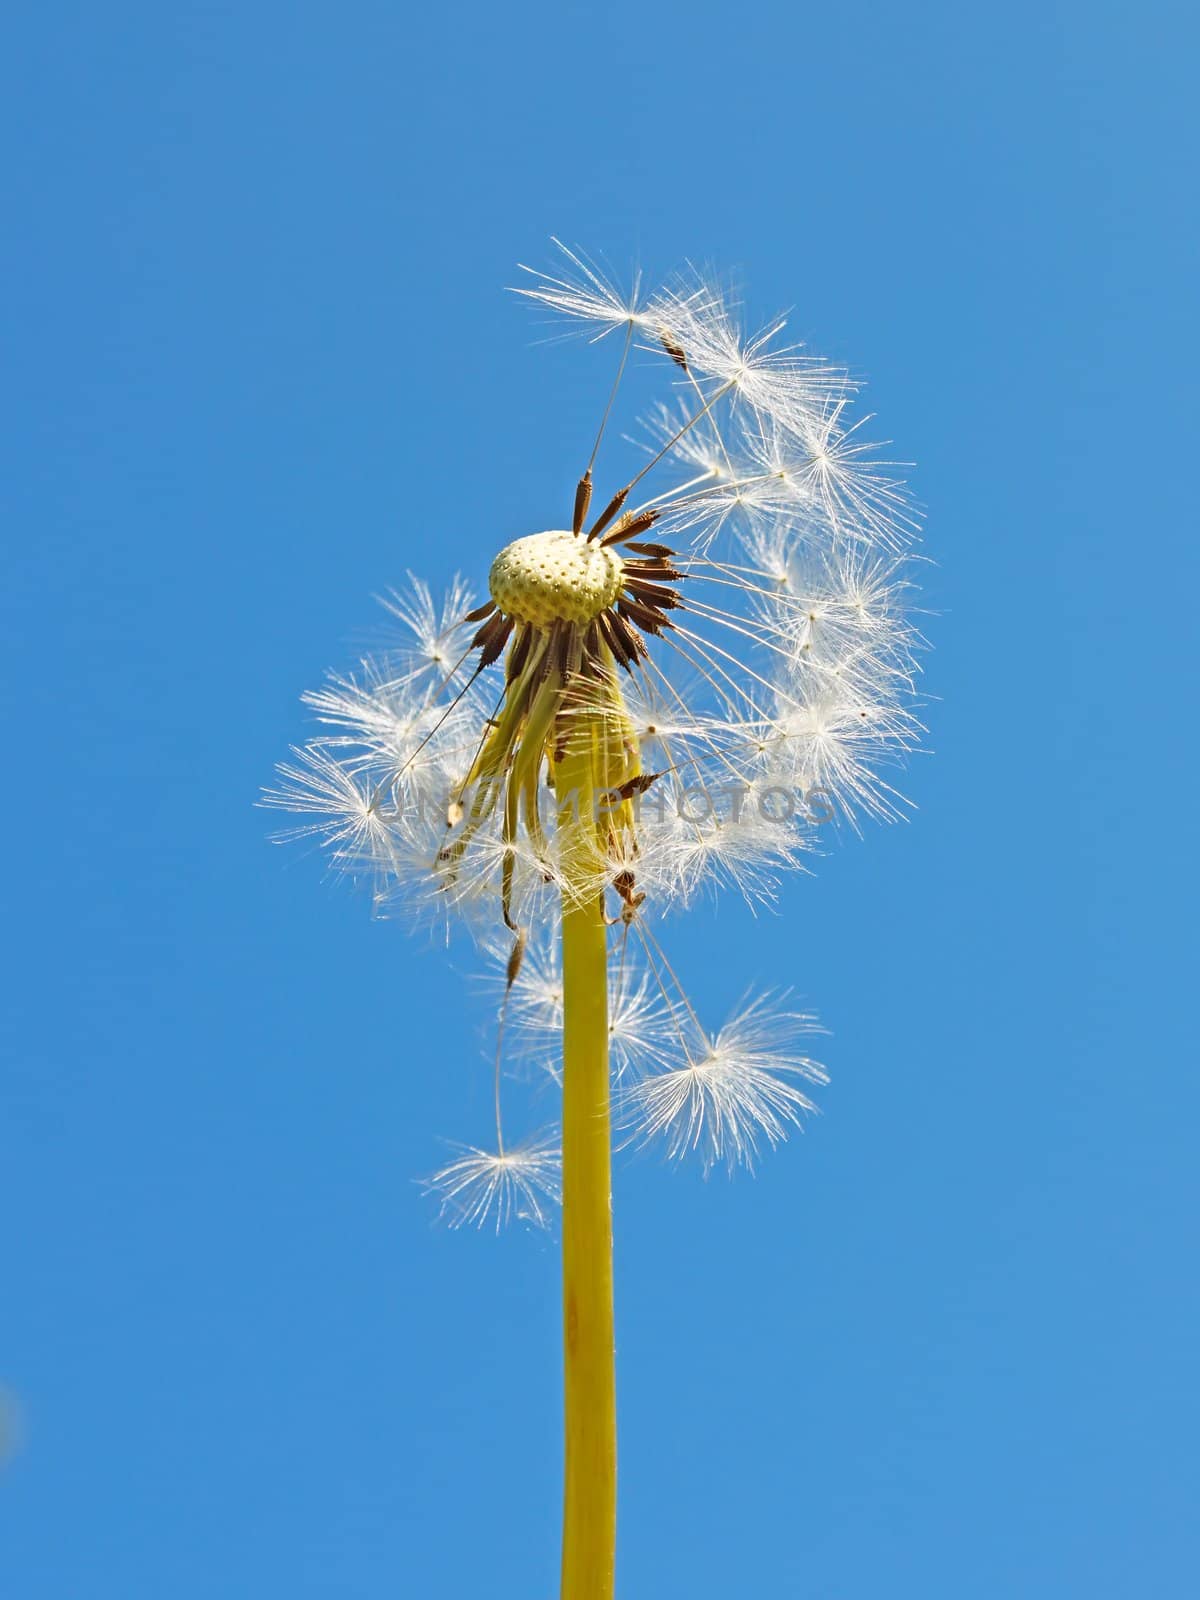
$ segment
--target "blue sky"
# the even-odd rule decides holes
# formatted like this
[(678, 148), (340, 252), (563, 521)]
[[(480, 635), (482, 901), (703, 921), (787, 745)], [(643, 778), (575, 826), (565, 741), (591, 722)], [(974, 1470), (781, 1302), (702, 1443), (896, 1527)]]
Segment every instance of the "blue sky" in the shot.
[(500, 543), (546, 523), (579, 463), (581, 372), (501, 290), (555, 235), (658, 272), (691, 257), (738, 271), (754, 314), (792, 306), (794, 331), (858, 371), (929, 512), (930, 747), (909, 775), (915, 820), (845, 841), (765, 919), (728, 905), (675, 931), (679, 962), (720, 1002), (754, 977), (795, 987), (832, 1028), (822, 1117), (748, 1181), (622, 1163), (616, 1197), (622, 1422), (621, 1600), (766, 1594), (840, 1600), (1177, 1595), (1195, 1584), (1194, 905), (1195, 284), (1193, 14), (1181, 5), (759, 6), (451, 7), (129, 4), (19, 7), (0, 69), (5, 179), (3, 464), (7, 938), (0, 1169), (4, 1287), (0, 1379), (22, 1423), (0, 1482), (5, 1592), (20, 1600), (553, 1595), (560, 1482), (555, 1242), (441, 1231), (412, 1180), (438, 1162), (438, 1137), (486, 1131), (485, 1012), (457, 967), (323, 877), (317, 861), (271, 848), (254, 794), (302, 723), (298, 691), (355, 652), (379, 591), (408, 571), (481, 574)]

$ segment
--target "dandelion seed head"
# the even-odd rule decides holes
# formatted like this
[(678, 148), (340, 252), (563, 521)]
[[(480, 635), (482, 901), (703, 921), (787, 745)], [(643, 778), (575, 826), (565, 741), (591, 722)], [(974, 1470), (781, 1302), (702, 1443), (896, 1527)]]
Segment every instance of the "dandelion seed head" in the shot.
[[(436, 905), (473, 925), (497, 897), (510, 924), (537, 913), (565, 885), (551, 785), (555, 763), (573, 737), (587, 737), (597, 750), (597, 793), (610, 795), (606, 843), (591, 877), (569, 876), (578, 893), (606, 892), (614, 867), (658, 908), (687, 905), (702, 888), (734, 887), (751, 898), (772, 895), (779, 873), (801, 865), (811, 830), (802, 809), (731, 809), (724, 791), (760, 796), (770, 785), (829, 788), (844, 815), (890, 817), (900, 810), (889, 775), (920, 732), (912, 711), (916, 638), (904, 616), (908, 582), (898, 551), (916, 527), (903, 490), (848, 418), (852, 386), (845, 373), (786, 343), (782, 319), (748, 335), (727, 295), (710, 276), (692, 272), (657, 292), (622, 291), (597, 263), (560, 246), (561, 267), (522, 286), (521, 293), (563, 317), (605, 331), (624, 325), (661, 359), (674, 393), (651, 410), (649, 463), (590, 525), (591, 469), (580, 484), (575, 528), (520, 535), (499, 549), (489, 575), (490, 603), (473, 611), (462, 578), (440, 600), (418, 579), (385, 601), (402, 635), (388, 652), (305, 697), (329, 731), (313, 742), (272, 804), (293, 792), (308, 820), (299, 829), (328, 844), (339, 864), (376, 872), (379, 906)], [(673, 466), (691, 477), (639, 501), (629, 493), (649, 471)]]
[[(660, 289), (621, 285), (603, 265), (561, 245), (554, 269), (529, 274), (517, 292), (564, 324), (616, 349), (615, 376), (597, 399), (599, 431), (582, 443), (573, 505), (547, 504), (540, 532), (514, 529), (498, 540), (482, 605), (460, 576), (439, 596), (419, 577), (385, 595), (389, 633), (383, 648), (303, 696), (319, 730), (283, 767), (263, 803), (296, 814), (283, 836), (319, 843), (335, 867), (368, 881), (376, 913), (503, 947), (505, 1051), (544, 1064), (558, 1056), (564, 994), (554, 946), (563, 910), (600, 902), (615, 930), (608, 992), (612, 1074), (629, 1088), (641, 1129), (661, 1132), (672, 1152), (747, 1164), (809, 1108), (799, 1083), (820, 1073), (793, 1049), (797, 1018), (768, 1021), (768, 1007), (748, 1007), (715, 1035), (705, 1030), (654, 946), (656, 923), (710, 893), (734, 891), (754, 906), (773, 902), (784, 874), (805, 869), (827, 837), (818, 830), (832, 816), (854, 826), (905, 815), (898, 770), (923, 733), (916, 712), (921, 639), (911, 620), (911, 553), (920, 523), (898, 464), (869, 442), (849, 374), (790, 341), (783, 318), (749, 332), (739, 304), (712, 274), (690, 270)], [(495, 1151), (469, 1147), (434, 1182), (469, 1220), (545, 1212), (551, 1188), (543, 1145), (506, 1147), (498, 1123)], [(623, 377), (632, 350), (646, 356), (663, 386), (640, 429), (639, 470), (605, 481)], [(583, 786), (568, 794), (564, 773), (584, 773)], [(587, 806), (594, 828), (571, 825)]]
[(586, 625), (612, 605), (623, 586), (623, 564), (617, 552), (569, 531), (550, 531), (522, 537), (504, 548), (493, 562), (489, 577), (489, 590), (502, 611), (536, 628), (545, 628), (557, 620)]

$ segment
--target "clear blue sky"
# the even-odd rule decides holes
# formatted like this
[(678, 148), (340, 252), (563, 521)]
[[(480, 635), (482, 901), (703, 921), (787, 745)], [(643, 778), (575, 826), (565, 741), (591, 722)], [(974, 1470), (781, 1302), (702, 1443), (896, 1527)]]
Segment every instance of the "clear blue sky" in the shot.
[(374, 623), (371, 595), (413, 567), (440, 581), (546, 521), (579, 461), (572, 371), (501, 288), (555, 234), (654, 271), (691, 256), (741, 270), (755, 311), (795, 306), (794, 329), (858, 370), (930, 513), (931, 746), (910, 777), (916, 820), (845, 844), (764, 920), (730, 907), (676, 932), (676, 950), (719, 999), (745, 979), (794, 984), (833, 1028), (823, 1117), (750, 1180), (704, 1182), (647, 1158), (622, 1165), (616, 1198), (623, 1423), (621, 1600), (765, 1595), (833, 1600), (1129, 1600), (1190, 1593), (1195, 1580), (1195, 962), (1195, 423), (1194, 12), (1181, 4), (866, 5), (438, 5), (131, 4), (18, 6), (0, 65), (4, 180), (3, 614), (6, 812), (0, 1380), (22, 1410), (22, 1442), (0, 1475), (1, 1584), (12, 1600), (231, 1600), (485, 1595), (530, 1600), (555, 1594), (559, 1486), (557, 1278), (553, 1240), (439, 1231), (412, 1179), (438, 1162), (438, 1135), (484, 1133), (483, 1010), (457, 970), (323, 877), (317, 860), (271, 848), (254, 794), (303, 722), (296, 696)]

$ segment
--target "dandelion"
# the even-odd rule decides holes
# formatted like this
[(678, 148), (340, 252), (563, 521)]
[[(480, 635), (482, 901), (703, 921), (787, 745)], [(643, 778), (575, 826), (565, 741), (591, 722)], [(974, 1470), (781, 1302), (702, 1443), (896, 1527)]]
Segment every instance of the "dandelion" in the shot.
[[(479, 601), (457, 577), (441, 600), (418, 578), (384, 598), (393, 635), (384, 648), (304, 696), (319, 731), (285, 763), (263, 802), (298, 814), (279, 837), (315, 840), (338, 867), (368, 881), (377, 913), (463, 931), (488, 964), (498, 1008), (493, 1064), (494, 1140), (463, 1145), (424, 1183), (451, 1225), (548, 1224), (561, 1197), (567, 1435), (562, 1594), (570, 1600), (612, 1600), (615, 1538), (615, 1411), (610, 1172), (614, 1123), (626, 1147), (660, 1143), (669, 1158), (750, 1167), (811, 1113), (825, 1071), (803, 1051), (816, 1022), (782, 997), (753, 996), (715, 1028), (701, 1017), (669, 959), (664, 925), (702, 895), (731, 889), (756, 904), (775, 899), (782, 876), (809, 863), (827, 821), (902, 816), (896, 768), (921, 737), (915, 702), (921, 639), (910, 618), (910, 552), (918, 521), (896, 465), (866, 442), (848, 374), (787, 343), (781, 319), (749, 332), (729, 294), (691, 271), (662, 289), (623, 288), (603, 266), (563, 246), (553, 273), (528, 272), (520, 296), (613, 354), (571, 504), (548, 511), (544, 530), (517, 529), (495, 554)], [(625, 474), (600, 482), (631, 360), (656, 364), (662, 388), (648, 415), (628, 423), (638, 453)], [(516, 1079), (558, 1102), (554, 1128), (513, 1142), (502, 1113)]]

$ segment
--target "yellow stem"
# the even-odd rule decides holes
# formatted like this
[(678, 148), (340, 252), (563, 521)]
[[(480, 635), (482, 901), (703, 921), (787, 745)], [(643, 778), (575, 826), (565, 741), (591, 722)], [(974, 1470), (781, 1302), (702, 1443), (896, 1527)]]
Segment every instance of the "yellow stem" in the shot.
[(555, 783), (565, 837), (568, 886), (563, 905), (563, 1052), (562, 1217), (565, 1396), (565, 1484), (561, 1600), (613, 1600), (616, 1515), (616, 1426), (613, 1297), (607, 978), (607, 938), (602, 893), (571, 895), (569, 883), (596, 882), (597, 831), (593, 808), (598, 756), (592, 731), (583, 731), (555, 766)]

